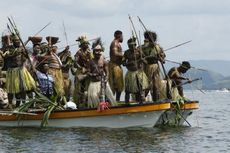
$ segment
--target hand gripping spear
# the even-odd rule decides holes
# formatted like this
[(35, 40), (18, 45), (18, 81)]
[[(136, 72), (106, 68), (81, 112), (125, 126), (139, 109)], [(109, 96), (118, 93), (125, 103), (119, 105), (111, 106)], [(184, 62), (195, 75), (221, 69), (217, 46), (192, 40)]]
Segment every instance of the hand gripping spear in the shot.
[[(166, 95), (167, 93), (167, 98), (170, 99), (172, 98), (170, 87), (169, 83), (168, 79), (169, 81), (169, 78), (166, 72), (166, 70), (162, 61), (160, 61), (163, 71), (164, 74), (167, 81), (167, 91)], [(145, 30), (146, 31), (148, 31), (146, 27), (142, 21), (139, 16), (137, 16), (139, 21)], [(153, 36), (150, 36), (149, 32), (148, 34), (150, 38), (152, 43), (154, 44), (154, 41), (152, 37)], [(156, 47), (155, 46), (155, 45), (153, 46), (155, 47), (157, 54), (159, 54), (157, 51)], [(159, 55), (157, 55), (158, 56), (159, 58)]]
[(9, 22), (12, 28), (19, 39), (19, 41), (20, 41), (22, 45), (24, 50), (25, 50), (24, 53), (29, 62), (30, 66), (31, 64), (32, 71), (35, 77), (35, 80), (37, 80), (37, 76), (33, 69), (33, 68), (32, 62), (29, 56), (29, 54), (26, 48), (24, 43), (23, 42), (21, 38), (18, 30), (14, 21), (12, 22), (10, 18), (8, 17)]

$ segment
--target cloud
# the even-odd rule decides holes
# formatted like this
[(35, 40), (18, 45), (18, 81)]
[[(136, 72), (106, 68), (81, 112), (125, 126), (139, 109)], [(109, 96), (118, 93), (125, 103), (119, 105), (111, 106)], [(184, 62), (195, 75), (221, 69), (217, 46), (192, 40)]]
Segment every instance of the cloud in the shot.
[(56, 2), (58, 1), (50, 0), (52, 1), (47, 1), (48, 5), (44, 5), (40, 4), (41, 5), (39, 6), (45, 10), (56, 12), (58, 11), (69, 16), (76, 16), (80, 18), (94, 18), (109, 17), (114, 15), (118, 13), (120, 8), (123, 3), (124, 0), (91, 0), (83, 1), (79, 0), (73, 1), (74, 0), (63, 1), (63, 0)]
[[(46, 24), (51, 21), (51, 25), (41, 32), (42, 36), (52, 35), (59, 36), (61, 41), (60, 46), (65, 45), (65, 40), (63, 32), (62, 22), (65, 22), (68, 38), (71, 43), (75, 43), (75, 39), (82, 34), (86, 35), (90, 38), (101, 36), (106, 48), (108, 54), (109, 45), (113, 38), (113, 32), (118, 29), (123, 31), (125, 40), (122, 46), (125, 50), (127, 48), (126, 41), (131, 35), (130, 24), (128, 18), (128, 14), (132, 15), (137, 31), (143, 32), (142, 28), (137, 20), (136, 15), (140, 16), (147, 27), (148, 28), (157, 32), (159, 37), (159, 42), (164, 49), (189, 40), (193, 42), (177, 48), (167, 53), (168, 57), (175, 60), (179, 59), (183, 60), (207, 58), (205, 59), (224, 59), (228, 60), (229, 54), (229, 41), (230, 29), (230, 1), (226, 0), (218, 1), (220, 0), (195, 0), (191, 1), (177, 0), (146, 0), (142, 1), (138, 0), (79, 0), (42, 0), (38, 1), (24, 0), (20, 0), (20, 4), (17, 0), (8, 0), (6, 1), (1, 1), (0, 10), (0, 24), (1, 32), (6, 28), (7, 16), (13, 15), (18, 26), (25, 40), (30, 35), (34, 34)], [(72, 48), (75, 52), (77, 48)]]

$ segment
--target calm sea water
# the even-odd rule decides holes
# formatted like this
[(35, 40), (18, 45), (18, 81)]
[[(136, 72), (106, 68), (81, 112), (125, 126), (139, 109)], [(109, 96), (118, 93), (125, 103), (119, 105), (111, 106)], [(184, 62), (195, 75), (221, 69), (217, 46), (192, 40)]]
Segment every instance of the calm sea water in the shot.
[(229, 119), (230, 113), (229, 109), (230, 107), (230, 93), (213, 92), (207, 92), (203, 94), (197, 91), (193, 92), (189, 91), (185, 94), (192, 99), (200, 100), (200, 109), (194, 112), (187, 120), (192, 124), (192, 127), (184, 126), (185, 127), (163, 128), (137, 128), (119, 129), (97, 128), (77, 128), (71, 129), (49, 128), (41, 129), (37, 128), (0, 128), (0, 152), (46, 152), (98, 152), (102, 153), (113, 152), (166, 152), (174, 153), (172, 152), (181, 153), (209, 153), (230, 152), (230, 123)]

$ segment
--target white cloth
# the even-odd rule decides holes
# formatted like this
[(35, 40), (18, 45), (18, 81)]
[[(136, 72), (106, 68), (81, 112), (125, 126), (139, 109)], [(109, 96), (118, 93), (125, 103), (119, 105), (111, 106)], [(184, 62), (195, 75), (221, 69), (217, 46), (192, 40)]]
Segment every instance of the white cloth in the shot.
[[(101, 82), (99, 81), (97, 82), (90, 82), (88, 89), (88, 107), (91, 108), (96, 108), (98, 105), (100, 101), (101, 84)], [(114, 96), (113, 95), (112, 91), (108, 83), (106, 84), (105, 95), (109, 101), (110, 105), (113, 106), (117, 106), (117, 103)]]
[(70, 101), (68, 102), (64, 105), (65, 110), (66, 109), (74, 109), (72, 110), (77, 109), (77, 105), (73, 102)]
[(7, 107), (8, 105), (8, 99), (6, 91), (1, 88), (0, 89), (0, 108), (3, 109)]

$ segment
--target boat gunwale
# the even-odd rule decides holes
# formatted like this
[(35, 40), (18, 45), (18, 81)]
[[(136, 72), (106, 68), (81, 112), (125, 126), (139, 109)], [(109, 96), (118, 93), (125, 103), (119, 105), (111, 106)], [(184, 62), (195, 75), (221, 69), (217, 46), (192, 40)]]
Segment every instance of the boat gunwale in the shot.
[[(195, 100), (191, 101), (187, 101), (183, 103), (185, 104), (181, 104), (181, 105), (180, 109), (183, 110), (192, 110), (199, 109), (199, 101)], [(175, 105), (176, 105), (176, 102), (172, 102), (171, 105)], [(172, 110), (173, 109), (175, 108), (172, 106)]]
[[(153, 111), (157, 111), (168, 110), (171, 108), (170, 105), (172, 103), (168, 102), (162, 102), (160, 103), (153, 103), (137, 104), (126, 106), (119, 106), (111, 107), (107, 110), (106, 110), (99, 112), (98, 113), (97, 108), (86, 109), (82, 110), (79, 109), (75, 110), (56, 110), (50, 115), (50, 119), (64, 119), (73, 118), (92, 117), (102, 116), (117, 115), (127, 114), (136, 113), (140, 113)], [(43, 117), (45, 111), (41, 111), (33, 112), (30, 111), (30, 113), (34, 113), (38, 114), (34, 116), (26, 115), (19, 115), (22, 117), (21, 120), (41, 120)], [(0, 116), (0, 121), (13, 121), (17, 120), (16, 114), (12, 114), (14, 115), (6, 116)], [(151, 106), (151, 110), (150, 107), (147, 106)], [(121, 112), (118, 111), (120, 110)]]

